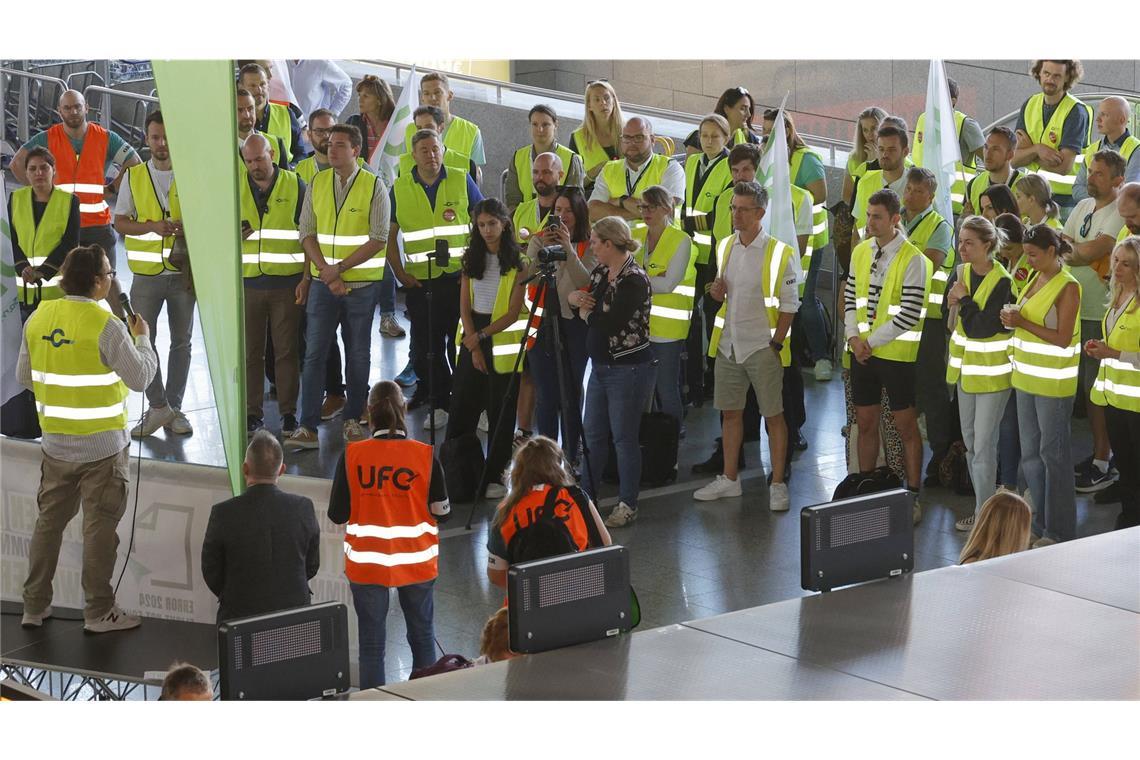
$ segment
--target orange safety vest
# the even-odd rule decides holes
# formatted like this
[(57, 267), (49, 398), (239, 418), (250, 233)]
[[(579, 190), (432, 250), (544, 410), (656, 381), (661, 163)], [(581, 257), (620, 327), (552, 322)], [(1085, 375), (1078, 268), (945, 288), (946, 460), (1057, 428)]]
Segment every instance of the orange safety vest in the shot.
[[(547, 508), (547, 503), (554, 485), (535, 486), (528, 492), (512, 507), (511, 512), (503, 521), (499, 528), (504, 547), (510, 547), (512, 539), (519, 533), (537, 522), (542, 511)], [(563, 521), (578, 551), (582, 551), (590, 547), (592, 534), (596, 533), (596, 527), (588, 524), (589, 517), (564, 487), (559, 487), (557, 494), (553, 495), (552, 504), (555, 517)], [(595, 544), (600, 545), (600, 539), (595, 539)]]
[(375, 438), (348, 444), (345, 450), (345, 473), (349, 487), (351, 508), (344, 541), (345, 573), (350, 582), (396, 587), (429, 581), (438, 577), (438, 529), (435, 517), (430, 513), (429, 496), (433, 459), (431, 446), (414, 440)]
[(56, 124), (47, 130), (48, 148), (56, 159), (55, 183), (60, 189), (78, 195), (81, 227), (105, 226), (111, 224), (111, 211), (104, 197), (105, 174), (104, 170), (109, 142), (109, 132), (99, 125), (89, 122), (80, 155), (76, 155), (72, 144), (62, 124)]
[[(538, 304), (528, 337), (526, 347), (529, 351), (536, 343), (538, 331), (541, 325), (545, 310), (546, 290), (539, 294), (539, 285), (537, 280), (528, 285), (524, 301), (524, 305), (528, 313), (526, 318), (529, 318), (529, 312), (537, 293), (538, 297)], [(588, 242), (581, 242), (576, 244), (578, 259), (582, 258), (588, 246)], [(588, 286), (580, 289), (588, 291)]]

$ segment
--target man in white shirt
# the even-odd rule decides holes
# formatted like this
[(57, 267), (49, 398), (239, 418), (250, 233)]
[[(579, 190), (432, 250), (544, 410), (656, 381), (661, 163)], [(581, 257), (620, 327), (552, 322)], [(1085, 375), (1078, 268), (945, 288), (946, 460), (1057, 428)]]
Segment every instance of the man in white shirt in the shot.
[[(1117, 195), (1124, 178), (1126, 161), (1117, 151), (1106, 148), (1094, 153), (1088, 167), (1087, 186), (1089, 197), (1077, 203), (1065, 224), (1062, 236), (1074, 246), (1069, 261), (1072, 274), (1081, 285), (1081, 344), (1093, 339), (1103, 340), (1101, 321), (1105, 315), (1110, 254), (1124, 222), (1117, 209)], [(1116, 477), (1116, 472), (1110, 468), (1110, 446), (1104, 414), (1104, 407), (1088, 402), (1085, 406), (1093, 436), (1093, 456), (1077, 464), (1076, 491), (1089, 493), (1108, 488)], [(1079, 394), (1086, 401), (1099, 369), (1099, 361), (1081, 351)]]
[[(653, 151), (654, 135), (652, 124), (647, 118), (634, 116), (623, 125), (621, 140), (625, 187), (612, 187), (612, 167), (617, 161), (607, 163), (597, 177), (589, 202), (590, 221), (596, 221), (607, 216), (618, 216), (630, 222), (632, 228), (640, 223), (639, 203), (642, 194), (649, 186), (660, 185), (667, 189), (679, 205), (685, 194), (685, 174), (681, 165), (665, 156), (655, 155)], [(661, 165), (661, 169), (654, 171), (655, 165)]]
[(330, 111), (337, 118), (352, 98), (352, 79), (337, 64), (330, 60), (315, 60), (288, 60), (288, 66), (292, 89), (302, 113), (307, 114), (322, 108)]
[[(771, 511), (787, 511), (790, 505), (784, 475), (788, 438), (782, 399), (783, 367), (781, 358), (799, 302), (798, 293), (799, 270), (794, 250), (770, 238), (760, 226), (768, 204), (768, 193), (757, 182), (737, 182), (730, 207), (735, 233), (718, 245), (718, 277), (711, 283), (709, 297), (725, 303), (716, 320), (722, 331), (713, 337), (716, 352), (714, 406), (723, 413), (722, 426), (724, 473), (693, 494), (696, 499), (706, 501), (742, 495), (737, 462), (743, 435), (743, 411), (749, 386), (753, 388), (767, 426), (772, 470), (769, 501)], [(768, 308), (777, 308), (777, 323), (772, 326)], [(770, 276), (773, 280), (766, 294), (763, 285)]]

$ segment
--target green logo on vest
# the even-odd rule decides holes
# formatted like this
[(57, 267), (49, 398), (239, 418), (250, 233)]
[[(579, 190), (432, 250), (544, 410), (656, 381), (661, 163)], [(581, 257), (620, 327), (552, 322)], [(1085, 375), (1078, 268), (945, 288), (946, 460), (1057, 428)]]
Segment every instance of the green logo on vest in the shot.
[(66, 338), (62, 329), (56, 328), (48, 335), (41, 336), (44, 340), (49, 342), (53, 347), (58, 348), (66, 344), (73, 344), (74, 341)]

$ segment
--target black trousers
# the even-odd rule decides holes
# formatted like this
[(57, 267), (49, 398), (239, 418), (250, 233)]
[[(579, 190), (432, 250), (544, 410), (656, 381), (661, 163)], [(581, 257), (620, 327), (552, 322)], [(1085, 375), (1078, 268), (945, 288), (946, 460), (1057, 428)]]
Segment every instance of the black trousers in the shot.
[(1111, 448), (1116, 458), (1116, 467), (1120, 474), (1117, 486), (1120, 492), (1122, 510), (1116, 521), (1116, 530), (1140, 525), (1140, 413), (1121, 409), (1108, 404), (1105, 408), (1106, 421)]
[(695, 404), (702, 402), (705, 396), (705, 374), (712, 372), (713, 360), (706, 356), (706, 348), (712, 333), (715, 316), (721, 304), (708, 296), (706, 291), (708, 286), (717, 275), (715, 260), (710, 255), (710, 261), (705, 264), (696, 264), (695, 300), (693, 316), (686, 342), (687, 362), (685, 366), (685, 373), (689, 390), (688, 401)]
[[(449, 409), (452, 386), (452, 372), (455, 366), (455, 352), (448, 347), (454, 345), (454, 338), (459, 322), (459, 294), (460, 276), (456, 274), (440, 275), (431, 280), (423, 279), (421, 287), (408, 289), (406, 293), (406, 305), (415, 339), (416, 349), (413, 358), (413, 366), (419, 380), (415, 395), (421, 397), (431, 394), (436, 408)], [(429, 290), (431, 294), (432, 324), (431, 335), (428, 330), (428, 316)], [(434, 360), (429, 360), (428, 353), (434, 353)], [(429, 376), (433, 387), (429, 389)]]

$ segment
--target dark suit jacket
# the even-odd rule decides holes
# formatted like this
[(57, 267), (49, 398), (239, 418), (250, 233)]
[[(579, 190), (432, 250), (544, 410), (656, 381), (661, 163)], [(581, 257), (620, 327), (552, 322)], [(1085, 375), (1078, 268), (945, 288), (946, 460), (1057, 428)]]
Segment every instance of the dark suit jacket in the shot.
[(201, 562), (203, 576), (208, 586), (220, 600), (219, 621), (260, 614), (309, 604), (311, 595), (308, 582), (319, 570), (319, 529), (312, 500), (283, 492), (276, 485), (256, 484), (248, 488), (246, 493), (213, 506), (203, 543)]

